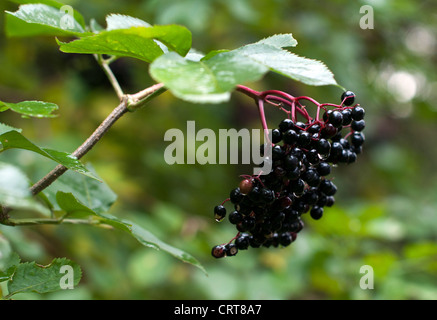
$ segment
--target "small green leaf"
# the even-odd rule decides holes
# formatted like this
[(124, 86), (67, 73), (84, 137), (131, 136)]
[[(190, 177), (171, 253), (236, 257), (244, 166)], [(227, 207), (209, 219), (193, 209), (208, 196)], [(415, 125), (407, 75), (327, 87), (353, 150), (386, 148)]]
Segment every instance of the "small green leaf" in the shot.
[[(39, 293), (47, 293), (62, 290), (64, 285), (71, 285), (73, 288), (78, 285), (82, 276), (82, 272), (80, 267), (77, 263), (65, 258), (55, 258), (49, 265), (45, 266), (38, 265), (34, 262), (22, 263), (18, 265), (11, 279), (8, 283), (8, 292), (7, 299), (18, 293), (34, 292)], [(71, 282), (63, 280), (71, 280)]]
[(60, 108), (55, 104), (46, 102), (38, 101), (25, 101), (17, 103), (9, 103), (0, 101), (0, 111), (4, 111), (9, 109), (25, 116), (29, 116), (39, 118), (45, 118), (56, 117), (52, 113)]
[(183, 56), (187, 54), (191, 46), (191, 33), (184, 27), (176, 25), (166, 25), (164, 26), (142, 27), (132, 27), (128, 29), (116, 29), (108, 31), (103, 31), (92, 36), (88, 36), (71, 42), (65, 43), (58, 41), (61, 51), (68, 53), (97, 54), (104, 54), (123, 57), (130, 57), (142, 60), (147, 62), (151, 62), (164, 53), (161, 47), (155, 40), (162, 42), (168, 49), (173, 50)]
[(0, 204), (11, 208), (27, 210), (31, 210), (39, 212), (45, 215), (49, 215), (50, 211), (45, 207), (34, 199), (33, 199), (29, 190), (30, 182), (24, 173), (16, 167), (12, 165), (0, 162)]
[[(37, 3), (39, 4), (25, 4), (20, 6), (18, 11), (14, 12), (6, 11), (6, 34), (11, 37), (18, 37), (42, 35), (55, 36), (82, 36), (88, 34), (80, 23), (73, 17), (68, 16), (68, 14), (57, 8), (44, 4)], [(65, 23), (66, 19), (71, 19), (71, 24)]]
[(3, 148), (0, 151), (1, 152), (6, 150), (15, 148), (27, 150), (37, 153), (58, 163), (61, 164), (69, 169), (77, 172), (94, 179), (98, 179), (88, 170), (87, 170), (83, 164), (75, 157), (72, 154), (68, 153), (39, 147), (37, 146), (26, 138), (20, 133), (17, 131), (13, 130), (7, 132), (0, 135), (0, 142)]

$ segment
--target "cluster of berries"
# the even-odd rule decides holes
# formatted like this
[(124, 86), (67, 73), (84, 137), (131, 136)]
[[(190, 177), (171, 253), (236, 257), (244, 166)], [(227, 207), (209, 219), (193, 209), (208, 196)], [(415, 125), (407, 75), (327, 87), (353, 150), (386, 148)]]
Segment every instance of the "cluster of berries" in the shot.
[[(327, 176), (331, 173), (331, 168), (340, 163), (354, 163), (361, 152), (365, 138), (362, 132), (365, 126), (364, 116), (366, 111), (358, 104), (354, 105), (355, 94), (348, 90), (341, 95), (341, 105), (324, 104), (320, 110), (324, 112), (321, 118), (313, 119), (309, 117), (307, 122), (293, 121), (287, 118), (280, 122), (279, 127), (271, 131), (271, 160), (265, 157), (264, 161), (271, 161), (272, 169), (270, 173), (256, 176), (244, 176), (238, 187), (232, 190), (228, 200), (234, 205), (234, 209), (228, 216), (224, 203), (213, 208), (216, 221), (221, 221), (227, 216), (230, 223), (236, 226), (238, 233), (230, 242), (214, 246), (212, 250), (213, 257), (220, 258), (237, 254), (239, 250), (244, 250), (250, 248), (287, 246), (294, 242), (298, 234), (304, 226), (301, 216), (308, 212), (312, 219), (319, 220), (323, 215), (325, 207), (330, 207), (334, 204), (337, 187)], [(335, 107), (331, 109), (326, 108), (327, 105)], [(261, 153), (265, 149), (261, 145)]]

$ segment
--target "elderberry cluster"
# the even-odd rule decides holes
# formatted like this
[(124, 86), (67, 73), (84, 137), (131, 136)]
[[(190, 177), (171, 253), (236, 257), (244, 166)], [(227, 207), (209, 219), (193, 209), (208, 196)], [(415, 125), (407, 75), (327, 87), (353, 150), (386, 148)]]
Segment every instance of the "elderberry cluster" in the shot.
[[(215, 221), (221, 221), (227, 216), (231, 224), (235, 225), (238, 233), (229, 243), (221, 244), (213, 247), (212, 254), (215, 258), (237, 255), (238, 251), (250, 248), (287, 246), (296, 240), (297, 234), (305, 227), (301, 216), (307, 212), (315, 221), (323, 217), (325, 207), (330, 207), (334, 204), (337, 187), (329, 177), (332, 167), (342, 163), (349, 164), (355, 162), (362, 149), (365, 137), (362, 131), (365, 126), (364, 116), (366, 111), (358, 104), (354, 105), (355, 97), (354, 92), (346, 91), (341, 96), (342, 103), (331, 109), (323, 108), (322, 119), (310, 119), (305, 123), (287, 118), (280, 122), (278, 128), (274, 129), (271, 136), (272, 148), (271, 159), (267, 158), (263, 161), (271, 161), (272, 169), (270, 173), (258, 176), (250, 176), (241, 181), (238, 187), (232, 190), (228, 200), (234, 205), (234, 210), (228, 214), (224, 204), (218, 205), (214, 208)], [(261, 153), (265, 149), (261, 145)]]

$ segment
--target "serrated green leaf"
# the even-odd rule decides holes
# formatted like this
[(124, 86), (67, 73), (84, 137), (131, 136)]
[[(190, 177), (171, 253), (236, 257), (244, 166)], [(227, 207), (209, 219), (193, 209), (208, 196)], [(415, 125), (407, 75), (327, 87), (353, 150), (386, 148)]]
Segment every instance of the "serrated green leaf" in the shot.
[(193, 102), (206, 103), (217, 103), (229, 100), (231, 91), (239, 84), (261, 79), (269, 70), (310, 85), (336, 85), (333, 75), (322, 62), (301, 57), (282, 49), (282, 47), (288, 47), (296, 45), (296, 40), (289, 34), (282, 34), (273, 36), (231, 51), (225, 50), (216, 50), (209, 53), (199, 61), (183, 58), (174, 53), (168, 53), (156, 59), (150, 66), (150, 74), (156, 81), (161, 82), (177, 97)]
[(293, 38), (292, 34), (278, 34), (274, 35), (256, 42), (256, 44), (264, 44), (273, 46), (277, 48), (281, 48), (294, 47), (299, 43), (296, 42), (298, 41)]
[(39, 118), (45, 118), (56, 117), (52, 113), (60, 108), (57, 105), (53, 103), (44, 102), (40, 101), (24, 101), (17, 103), (12, 103), (4, 102), (0, 101), (0, 111), (4, 111), (9, 109), (25, 116), (29, 116)]
[(130, 57), (142, 60), (147, 62), (151, 62), (164, 53), (162, 48), (155, 40), (162, 42), (168, 49), (173, 50), (183, 56), (187, 54), (191, 46), (191, 33), (184, 27), (176, 25), (166, 25), (164, 26), (142, 27), (132, 27), (128, 29), (118, 29), (101, 32), (92, 36), (88, 36), (68, 43), (58, 42), (61, 51), (68, 53), (97, 54), (104, 54), (122, 57)]
[(13, 130), (7, 132), (0, 135), (0, 142), (3, 148), (0, 152), (10, 149), (14, 148), (28, 150), (37, 153), (58, 163), (61, 164), (69, 169), (95, 179), (97, 179), (90, 171), (86, 169), (84, 165), (75, 157), (69, 153), (53, 150), (45, 148), (41, 148), (37, 146), (26, 138), (18, 131)]
[(30, 182), (24, 173), (16, 167), (12, 165), (0, 162), (0, 204), (11, 208), (36, 211), (46, 215), (50, 214), (49, 210), (34, 199), (33, 199), (29, 190)]
[[(18, 11), (14, 12), (6, 11), (6, 34), (11, 37), (20, 37), (41, 35), (54, 36), (83, 36), (91, 33), (86, 32), (81, 24), (76, 20), (74, 16), (72, 17), (58, 8), (53, 7), (45, 4), (37, 3), (39, 4), (25, 4), (20, 6)], [(71, 24), (66, 24), (67, 19), (71, 19)]]
[(18, 293), (32, 292), (41, 293), (45, 293), (57, 291), (63, 289), (64, 281), (65, 277), (71, 276), (72, 283), (68, 283), (74, 287), (78, 285), (82, 276), (82, 272), (80, 267), (77, 263), (65, 258), (55, 258), (49, 265), (45, 266), (38, 265), (34, 262), (22, 263), (18, 265), (11, 279), (8, 283), (8, 292), (7, 299)]
[(242, 55), (267, 67), (272, 71), (276, 72), (306, 84), (315, 86), (330, 85), (337, 85), (337, 84), (331, 71), (321, 61), (305, 58), (289, 52), (278, 47), (266, 44), (258, 44), (248, 45), (236, 50), (237, 53)]

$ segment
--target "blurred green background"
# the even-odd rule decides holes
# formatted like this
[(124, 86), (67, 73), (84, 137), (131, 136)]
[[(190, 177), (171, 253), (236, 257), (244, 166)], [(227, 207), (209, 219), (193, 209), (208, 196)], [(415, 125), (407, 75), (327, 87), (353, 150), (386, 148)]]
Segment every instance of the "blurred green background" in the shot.
[[(167, 92), (151, 102), (147, 108), (122, 118), (83, 161), (92, 163), (98, 173), (119, 196), (110, 213), (135, 221), (168, 243), (189, 252), (202, 263), (209, 275), (164, 253), (146, 248), (124, 233), (84, 226), (52, 226), (21, 228), (0, 227), (1, 231), (24, 260), (47, 264), (55, 257), (66, 257), (80, 263), (84, 276), (76, 289), (45, 295), (15, 295), (16, 299), (437, 299), (437, 151), (435, 139), (437, 135), (437, 5), (436, 1), (390, 0), (357, 1), (215, 0), (132, 0), (127, 1), (79, 0), (65, 1), (89, 19), (94, 18), (104, 26), (107, 13), (120, 13), (134, 16), (154, 24), (183, 24), (193, 32), (193, 47), (203, 52), (223, 48), (232, 49), (277, 33), (292, 33), (299, 43), (293, 52), (306, 57), (324, 61), (333, 72), (339, 84), (357, 94), (357, 100), (366, 110), (366, 142), (363, 153), (355, 164), (336, 168), (333, 173), (338, 190), (335, 203), (318, 222), (304, 216), (305, 227), (291, 247), (242, 251), (235, 257), (217, 260), (210, 256), (211, 246), (230, 240), (235, 234), (235, 228), (227, 222), (215, 223), (212, 208), (227, 198), (231, 189), (238, 185), (240, 174), (252, 172), (250, 167), (231, 165), (166, 165), (163, 156), (167, 144), (162, 137), (169, 128), (178, 128), (186, 132), (186, 121), (195, 120), (197, 129), (261, 128), (256, 108), (251, 99), (237, 93), (233, 94), (231, 102), (219, 105), (195, 105), (178, 100)], [(52, 119), (23, 119), (11, 112), (1, 113), (0, 121), (23, 129), (23, 134), (39, 145), (71, 152), (79, 146), (117, 104), (117, 98), (92, 56), (60, 53), (54, 38), (6, 39), (2, 30), (0, 41), (0, 99), (5, 101), (40, 100), (54, 102), (60, 106), (59, 117)], [(298, 95), (311, 96), (322, 102), (340, 102), (341, 89), (334, 87), (310, 87), (270, 73), (261, 81), (249, 85), (258, 90), (279, 89)], [(146, 64), (130, 59), (119, 59), (112, 67), (126, 92), (135, 92), (152, 84)], [(35, 182), (55, 165), (29, 152), (9, 151), (1, 155), (2, 160), (17, 163)], [(362, 290), (359, 285), (362, 265), (372, 265), (375, 277), (373, 290)], [(370, 4), (374, 11), (374, 29), (360, 29), (360, 7)], [(276, 126), (284, 115), (274, 110), (267, 110), (269, 126)], [(17, 5), (1, 0), (1, 10), (16, 11)], [(0, 21), (3, 31), (4, 17), (2, 13)]]

